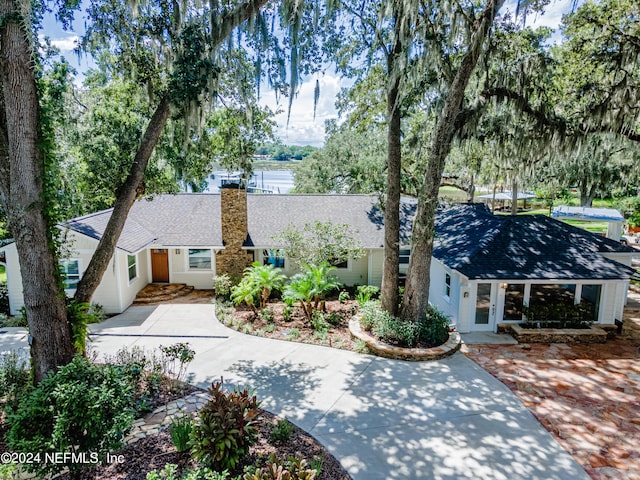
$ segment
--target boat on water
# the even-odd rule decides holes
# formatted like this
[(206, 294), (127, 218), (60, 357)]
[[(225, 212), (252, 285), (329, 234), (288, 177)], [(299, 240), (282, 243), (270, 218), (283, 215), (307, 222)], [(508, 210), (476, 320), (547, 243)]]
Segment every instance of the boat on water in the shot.
[(255, 173), (248, 178), (242, 171), (234, 171), (230, 172), (226, 171), (216, 171), (211, 174), (210, 178), (214, 181), (213, 184), (219, 188), (230, 184), (240, 184), (245, 186), (248, 193), (259, 193), (266, 194), (283, 193), (279, 186), (265, 185), (264, 178), (264, 172), (262, 172), (262, 179), (259, 183)]

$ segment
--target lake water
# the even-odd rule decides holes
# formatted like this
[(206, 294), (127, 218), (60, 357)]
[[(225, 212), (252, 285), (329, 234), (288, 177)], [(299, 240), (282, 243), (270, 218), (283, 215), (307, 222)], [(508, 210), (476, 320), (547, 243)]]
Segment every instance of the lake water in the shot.
[[(252, 179), (256, 183), (256, 187), (264, 189), (270, 190), (274, 193), (287, 193), (294, 187), (293, 172), (290, 170), (256, 170)], [(227, 176), (227, 171), (214, 171), (212, 174), (215, 178), (208, 181), (209, 186), (206, 191), (211, 192), (219, 192), (220, 179)]]

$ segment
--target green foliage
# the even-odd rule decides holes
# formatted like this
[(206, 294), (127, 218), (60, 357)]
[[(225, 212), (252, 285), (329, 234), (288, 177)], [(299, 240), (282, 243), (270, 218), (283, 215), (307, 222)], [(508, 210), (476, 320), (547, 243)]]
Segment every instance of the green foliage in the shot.
[(0, 327), (17, 327), (28, 328), (27, 317), (20, 314), (8, 318), (6, 314), (0, 313)]
[(245, 273), (239, 284), (231, 288), (231, 298), (235, 304), (246, 303), (255, 312), (257, 311), (256, 302), (259, 309), (264, 309), (269, 298), (272, 292), (280, 290), (284, 283), (285, 277), (280, 270), (270, 265), (262, 265), (258, 262), (254, 262), (251, 267), (245, 268)]
[(242, 480), (314, 480), (319, 472), (309, 467), (306, 460), (301, 457), (291, 457), (284, 462), (273, 455), (271, 455), (266, 463), (266, 466), (255, 469), (253, 473), (245, 473)]
[[(24, 397), (16, 411), (9, 414), (7, 422), (11, 426), (6, 438), (10, 449), (17, 452), (65, 452), (86, 453), (88, 458), (92, 452), (102, 455), (120, 448), (125, 434), (130, 429), (134, 419), (134, 389), (128, 372), (117, 366), (91, 364), (85, 357), (76, 356), (72, 362), (49, 374), (28, 396)], [(78, 476), (80, 470), (90, 465), (69, 462), (67, 463), (38, 463), (24, 466), (30, 471), (41, 474), (58, 472), (67, 467), (73, 475)]]
[(182, 475), (178, 475), (178, 466), (175, 464), (166, 464), (164, 469), (160, 470), (154, 470), (148, 473), (145, 480), (231, 480), (228, 471), (217, 472), (207, 468), (203, 468), (189, 469), (183, 472)]
[(260, 316), (264, 321), (269, 323), (273, 321), (273, 317), (274, 313), (272, 309), (268, 308), (265, 308), (260, 311)]
[(246, 388), (241, 391), (235, 389), (231, 392), (224, 391), (222, 380), (213, 383), (209, 391), (210, 399), (204, 407), (199, 411), (199, 419), (194, 426), (190, 440), (192, 457), (205, 466), (221, 469), (234, 469), (248, 452), (249, 447), (256, 441), (258, 432), (256, 422), (260, 414), (258, 401), (255, 395), (251, 396)]
[(299, 301), (307, 319), (311, 321), (313, 317), (313, 312), (319, 309), (321, 303), (329, 293), (339, 288), (340, 284), (335, 277), (330, 276), (330, 272), (336, 268), (330, 266), (324, 261), (321, 265), (304, 265), (302, 273), (297, 274), (291, 278), (284, 291), (284, 299), (291, 299)]
[(336, 326), (341, 324), (344, 319), (344, 318), (340, 313), (336, 312), (332, 312), (327, 315), (324, 316), (325, 320), (331, 325)]
[(77, 354), (86, 355), (86, 341), (88, 334), (88, 324), (100, 321), (98, 316), (91, 311), (91, 307), (89, 303), (80, 303), (72, 299), (67, 299), (67, 317), (70, 325), (73, 344)]
[(213, 289), (215, 294), (225, 300), (229, 299), (231, 291), (232, 284), (230, 276), (227, 274), (222, 274), (220, 275), (215, 275), (213, 278)]
[(300, 336), (300, 332), (298, 328), (292, 328), (287, 331), (287, 338), (291, 340), (294, 340), (299, 338)]
[(286, 256), (302, 267), (306, 265), (320, 265), (324, 263), (331, 265), (336, 265), (350, 259), (355, 260), (366, 255), (361, 243), (355, 237), (356, 233), (348, 224), (334, 224), (330, 222), (318, 222), (312, 224), (307, 222), (301, 230), (294, 227), (288, 228), (275, 237), (276, 241), (281, 242)]
[(192, 418), (188, 415), (184, 415), (173, 419), (169, 427), (169, 433), (173, 444), (178, 452), (184, 452), (188, 450), (190, 446), (190, 437), (193, 427)]
[(271, 430), (270, 438), (272, 442), (278, 442), (282, 443), (286, 442), (290, 439), (293, 434), (294, 430), (293, 424), (286, 419), (281, 419), (277, 421), (277, 422), (275, 427)]
[(379, 301), (369, 301), (362, 306), (360, 324), (364, 330), (369, 331), (378, 338), (389, 343), (407, 347), (413, 347), (420, 343), (430, 346), (436, 346), (445, 342), (449, 335), (448, 318), (432, 306), (429, 307), (418, 323), (404, 321), (391, 315), (380, 307)]
[(328, 331), (329, 327), (329, 323), (326, 322), (324, 314), (322, 312), (315, 310), (312, 314), (311, 326), (315, 331), (324, 332)]
[(558, 303), (553, 304), (538, 304), (531, 306), (523, 306), (522, 310), (526, 320), (522, 325), (526, 328), (587, 328), (593, 323), (595, 314), (593, 305), (589, 303), (572, 304)]
[(21, 399), (28, 394), (31, 388), (31, 374), (28, 360), (18, 351), (10, 351), (1, 355), (0, 360), (0, 397), (4, 398), (4, 409), (9, 412), (15, 410), (18, 406)]
[(10, 315), (10, 309), (8, 291), (8, 287), (6, 281), (6, 275), (5, 277), (5, 281), (0, 283), (0, 314)]
[(282, 312), (284, 321), (288, 323), (291, 319), (292, 311), (292, 307), (288, 305), (285, 305)]
[(169, 376), (174, 380), (180, 382), (184, 380), (188, 366), (195, 357), (195, 351), (191, 349), (188, 343), (181, 342), (168, 346), (160, 346), (159, 348), (163, 355), (165, 368), (163, 373), (167, 374)]
[(339, 303), (343, 304), (347, 302), (350, 298), (349, 292), (345, 291), (347, 290), (342, 290), (339, 294), (338, 299)]
[(360, 307), (361, 307), (368, 302), (378, 294), (380, 290), (378, 287), (371, 285), (358, 285), (356, 292), (356, 299)]

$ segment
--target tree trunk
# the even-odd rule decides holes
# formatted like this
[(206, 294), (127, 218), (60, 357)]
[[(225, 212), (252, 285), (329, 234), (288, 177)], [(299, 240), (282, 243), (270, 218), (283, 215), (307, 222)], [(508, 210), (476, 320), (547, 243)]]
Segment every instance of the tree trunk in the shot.
[(388, 143), (386, 189), (384, 219), (384, 257), (383, 274), (381, 290), (381, 307), (392, 315), (397, 315), (398, 305), (399, 264), (400, 208), (401, 182), (401, 120), (400, 95), (400, 79), (402, 75), (398, 61), (403, 51), (401, 37), (401, 22), (399, 10), (394, 7), (394, 43), (392, 51), (387, 55), (387, 72), (388, 76), (387, 93), (387, 106), (388, 128), (387, 137)]
[[(74, 299), (80, 302), (90, 302), (104, 274), (113, 255), (115, 247), (125, 224), (129, 212), (139, 192), (147, 165), (171, 112), (171, 107), (168, 97), (164, 96), (156, 109), (143, 136), (128, 176), (123, 186), (119, 190), (113, 210), (105, 231), (91, 260), (78, 285)], [(266, 4), (268, 0), (252, 0), (223, 15), (212, 32), (212, 47), (217, 47), (230, 35), (234, 28), (257, 13)]]
[(512, 195), (511, 206), (511, 215), (513, 216), (517, 216), (518, 210), (517, 184), (517, 181), (514, 179), (512, 182), (511, 197)]
[(580, 206), (583, 207), (591, 208), (594, 199), (596, 195), (597, 191), (596, 185), (592, 185), (589, 187), (585, 178), (580, 183)]
[(469, 46), (462, 60), (460, 67), (453, 80), (443, 108), (434, 131), (423, 187), (418, 196), (418, 204), (413, 226), (411, 255), (400, 317), (405, 321), (418, 322), (428, 307), (430, 281), (430, 268), (434, 242), (434, 223), (438, 200), (438, 191), (446, 159), (451, 149), (451, 144), (455, 131), (455, 121), (460, 112), (466, 88), (480, 55), (483, 44), (497, 12), (505, 0), (489, 0), (484, 10), (475, 23)]
[(28, 37), (31, 33), (23, 29), (24, 24), (30, 25), (29, 19), (23, 19), (12, 0), (0, 0), (0, 16), (3, 20), (0, 27), (0, 73), (4, 104), (0, 112), (3, 146), (0, 150), (0, 169), (4, 177), (0, 185), (2, 200), (15, 239), (22, 276), (25, 307), (29, 326), (32, 362), (35, 382), (42, 380), (47, 372), (69, 362), (74, 354), (70, 328), (68, 323), (64, 297), (57, 272), (56, 255), (48, 237), (48, 222), (45, 213), (46, 204), (43, 196), (44, 158), (39, 146), (41, 142), (39, 101), (31, 49)]

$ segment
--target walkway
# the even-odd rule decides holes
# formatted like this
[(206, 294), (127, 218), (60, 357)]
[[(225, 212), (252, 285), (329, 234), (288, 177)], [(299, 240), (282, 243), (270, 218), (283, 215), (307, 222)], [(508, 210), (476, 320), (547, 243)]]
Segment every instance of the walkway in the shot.
[[(414, 363), (390, 360), (322, 347), (247, 336), (222, 326), (215, 318), (212, 305), (164, 305), (155, 307), (133, 307), (123, 314), (93, 328), (93, 346), (101, 353), (111, 354), (124, 346), (154, 347), (187, 340), (197, 352), (190, 369), (190, 382), (205, 387), (222, 376), (228, 384), (246, 385), (255, 389), (265, 408), (292, 421), (320, 440), (356, 480), (419, 479), (507, 479), (512, 480), (587, 479), (586, 474), (506, 387), (461, 353), (439, 361)], [(0, 348), (4, 349), (3, 338), (0, 334)]]

